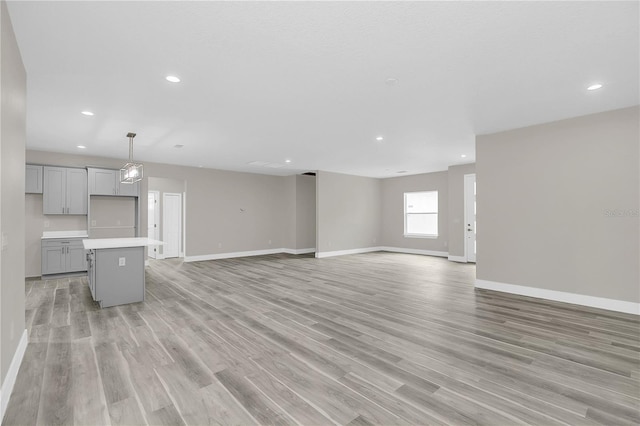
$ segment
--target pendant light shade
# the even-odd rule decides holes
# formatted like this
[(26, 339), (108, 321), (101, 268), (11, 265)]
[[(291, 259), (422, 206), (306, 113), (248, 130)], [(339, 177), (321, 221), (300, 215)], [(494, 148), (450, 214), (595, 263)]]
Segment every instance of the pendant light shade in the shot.
[(120, 182), (127, 184), (132, 184), (139, 181), (143, 179), (143, 163), (137, 163), (133, 161), (133, 140), (136, 134), (131, 132), (126, 135), (129, 139), (129, 162), (124, 165), (120, 170)]

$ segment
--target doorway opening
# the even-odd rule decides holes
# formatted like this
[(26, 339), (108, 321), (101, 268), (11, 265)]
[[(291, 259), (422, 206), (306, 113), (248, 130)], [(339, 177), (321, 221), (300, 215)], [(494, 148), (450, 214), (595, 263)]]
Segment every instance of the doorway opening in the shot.
[(467, 262), (476, 262), (477, 245), (476, 238), (477, 227), (476, 216), (476, 174), (466, 174), (464, 177), (464, 191), (465, 243), (465, 257)]
[(161, 241), (165, 244), (149, 248), (148, 257), (158, 259), (183, 258), (185, 254), (186, 240), (185, 235), (186, 201), (186, 182), (182, 180), (166, 178), (148, 177), (148, 237)]

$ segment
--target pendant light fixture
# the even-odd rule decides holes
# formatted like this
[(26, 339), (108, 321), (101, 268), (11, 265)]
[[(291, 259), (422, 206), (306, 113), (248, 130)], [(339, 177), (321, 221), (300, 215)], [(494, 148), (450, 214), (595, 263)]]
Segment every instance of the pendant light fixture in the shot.
[(133, 160), (133, 140), (137, 134), (131, 132), (126, 135), (129, 139), (129, 162), (124, 165), (120, 170), (120, 182), (127, 184), (132, 184), (139, 181), (143, 179), (143, 163), (135, 163)]

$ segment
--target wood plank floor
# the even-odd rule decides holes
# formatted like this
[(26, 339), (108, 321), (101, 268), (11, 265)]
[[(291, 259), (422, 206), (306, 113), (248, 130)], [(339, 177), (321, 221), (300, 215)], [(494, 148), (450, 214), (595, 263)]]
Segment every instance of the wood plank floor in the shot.
[(475, 267), (432, 257), (381, 252), (324, 259), (307, 256), (275, 255), (184, 264), (177, 261), (153, 261), (147, 272), (146, 302), (100, 310), (91, 300), (85, 277), (26, 282), (26, 314), (30, 340), (3, 424), (37, 425), (236, 424), (366, 425), (435, 424), (545, 425), (636, 424), (640, 423), (640, 321), (635, 316), (473, 289)]

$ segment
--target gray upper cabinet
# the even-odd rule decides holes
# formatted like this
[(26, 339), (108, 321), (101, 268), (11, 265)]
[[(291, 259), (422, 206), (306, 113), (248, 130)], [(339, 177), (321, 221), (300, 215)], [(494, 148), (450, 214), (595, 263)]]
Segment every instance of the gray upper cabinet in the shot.
[(43, 183), (43, 214), (62, 214), (87, 215), (87, 171), (84, 169), (44, 166), (43, 171), (44, 178)]
[(25, 187), (25, 193), (36, 193), (43, 194), (43, 166), (37, 165), (32, 165), (26, 164)]
[(139, 183), (137, 182), (133, 184), (124, 184), (120, 183), (119, 174), (119, 170), (88, 168), (89, 190), (89, 195), (105, 195), (128, 196), (139, 196)]

